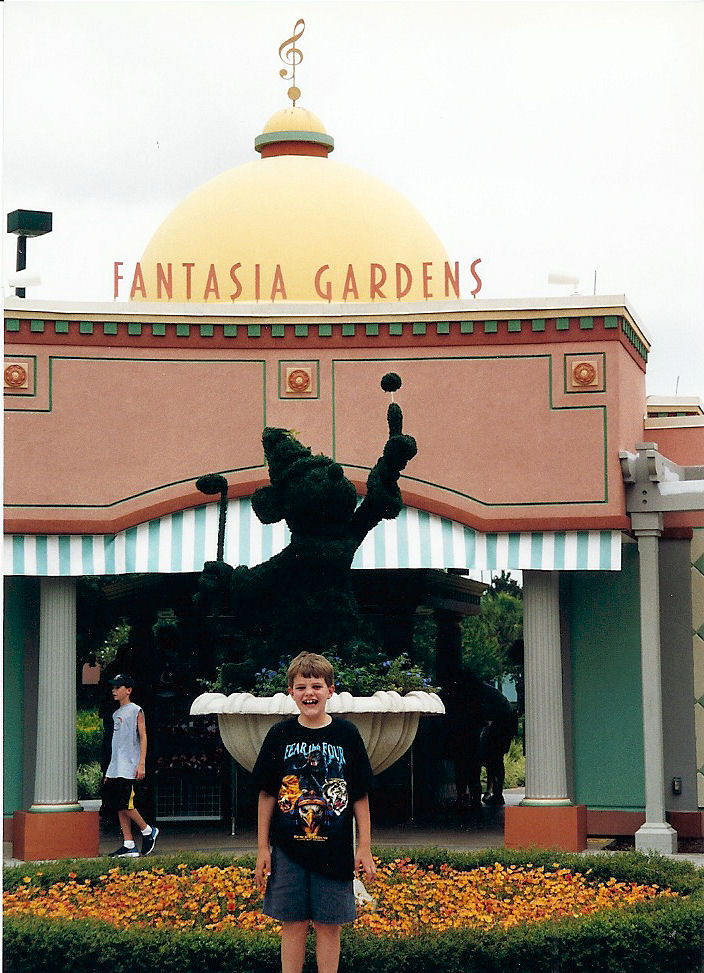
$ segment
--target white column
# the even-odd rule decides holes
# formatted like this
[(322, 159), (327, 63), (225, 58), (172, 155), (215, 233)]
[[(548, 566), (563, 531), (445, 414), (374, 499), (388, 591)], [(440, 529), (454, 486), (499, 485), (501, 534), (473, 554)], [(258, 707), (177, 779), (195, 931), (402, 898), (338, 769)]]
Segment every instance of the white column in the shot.
[(636, 849), (640, 851), (655, 851), (666, 854), (677, 853), (677, 832), (666, 822), (665, 797), (661, 672), (659, 562), (659, 540), (662, 530), (662, 513), (632, 513), (632, 525), (637, 538), (639, 557), (641, 643), (641, 663), (645, 776), (646, 821), (635, 834)]
[(40, 588), (40, 630), (36, 765), (34, 802), (30, 810), (35, 812), (83, 810), (77, 800), (76, 715), (76, 599), (75, 584), (72, 578), (42, 578)]
[(559, 591), (559, 572), (523, 571), (525, 676), (526, 790), (524, 806), (568, 806), (572, 803), (568, 798), (564, 737), (562, 693), (562, 668), (560, 634)]

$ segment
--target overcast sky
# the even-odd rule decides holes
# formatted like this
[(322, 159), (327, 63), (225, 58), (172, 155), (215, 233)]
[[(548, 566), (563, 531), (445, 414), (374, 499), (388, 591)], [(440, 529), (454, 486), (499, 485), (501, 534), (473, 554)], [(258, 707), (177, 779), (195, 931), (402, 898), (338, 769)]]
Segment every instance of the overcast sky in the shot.
[[(273, 112), (288, 103), (277, 50), (301, 16), (306, 21), (298, 79), (302, 105), (317, 113), (335, 139), (334, 159), (367, 170), (402, 192), (427, 217), (452, 258), (466, 267), (481, 256), (482, 298), (557, 296), (570, 289), (547, 285), (549, 271), (567, 271), (580, 277), (579, 293), (597, 294), (627, 294), (652, 342), (648, 394), (704, 395), (704, 5), (700, 2), (382, 2), (99, 2), (7, 0), (2, 4), (4, 43), (4, 123), (3, 208), (49, 209), (55, 214), (53, 234), (28, 243), (28, 266), (43, 278), (27, 295), (43, 299), (112, 300), (112, 260), (135, 264), (160, 222), (190, 190), (230, 167), (254, 160), (253, 140)], [(15, 238), (4, 234), (4, 282), (14, 268)]]

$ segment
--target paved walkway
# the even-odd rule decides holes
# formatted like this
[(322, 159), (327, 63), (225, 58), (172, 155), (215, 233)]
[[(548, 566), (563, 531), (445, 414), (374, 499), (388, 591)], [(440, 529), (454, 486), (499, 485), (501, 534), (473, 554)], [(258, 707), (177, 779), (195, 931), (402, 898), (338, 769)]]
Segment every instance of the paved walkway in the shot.
[[(411, 822), (390, 828), (373, 828), (373, 844), (380, 847), (418, 848), (437, 847), (455, 851), (466, 851), (503, 847), (503, 810), (493, 811), (484, 808), (482, 820), (477, 824), (456, 820), (443, 825), (428, 826)], [(160, 831), (156, 853), (177, 854), (181, 852), (220, 852), (235, 857), (256, 852), (256, 832), (246, 828), (233, 835), (221, 823), (187, 822), (159, 822)], [(120, 837), (116, 831), (101, 831), (100, 854), (107, 854), (120, 844)], [(505, 792), (506, 804), (517, 805), (525, 794), (521, 788)], [(12, 855), (12, 845), (4, 842), (3, 849), (4, 865), (21, 864)], [(676, 858), (691, 860), (699, 867), (704, 867), (704, 854), (678, 854)], [(588, 852), (602, 851), (608, 839), (589, 839)], [(97, 809), (99, 802), (82, 802), (90, 809)]]

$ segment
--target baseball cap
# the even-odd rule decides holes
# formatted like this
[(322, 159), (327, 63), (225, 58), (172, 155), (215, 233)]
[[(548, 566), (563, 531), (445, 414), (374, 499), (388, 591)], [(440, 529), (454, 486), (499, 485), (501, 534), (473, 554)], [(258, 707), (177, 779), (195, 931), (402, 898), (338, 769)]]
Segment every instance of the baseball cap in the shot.
[(133, 677), (125, 673), (117, 674), (117, 675), (108, 681), (110, 686), (124, 686), (128, 688), (134, 687), (134, 681)]

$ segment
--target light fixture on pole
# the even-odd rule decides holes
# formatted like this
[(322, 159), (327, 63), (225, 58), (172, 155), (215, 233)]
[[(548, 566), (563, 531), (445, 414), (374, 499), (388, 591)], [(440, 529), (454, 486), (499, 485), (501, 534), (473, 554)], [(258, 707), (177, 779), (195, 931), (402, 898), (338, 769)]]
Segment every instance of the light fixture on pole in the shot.
[[(26, 271), (26, 246), (27, 238), (44, 235), (52, 231), (53, 214), (49, 212), (18, 209), (8, 214), (7, 221), (7, 231), (17, 235), (17, 245), (16, 272)], [(17, 286), (15, 289), (16, 297), (25, 298), (25, 286)]]

